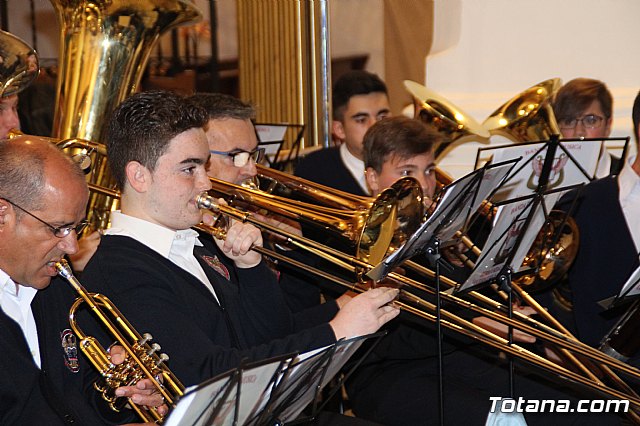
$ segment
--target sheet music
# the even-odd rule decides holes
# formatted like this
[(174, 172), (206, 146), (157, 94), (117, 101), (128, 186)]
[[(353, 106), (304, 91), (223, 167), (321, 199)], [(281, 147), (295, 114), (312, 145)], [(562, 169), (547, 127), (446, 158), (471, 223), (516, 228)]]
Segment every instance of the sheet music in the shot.
[[(478, 260), (474, 269), (468, 278), (457, 291), (466, 291), (480, 284), (485, 283), (495, 278), (505, 266), (509, 266), (516, 272), (522, 271), (522, 264), (545, 221), (545, 210), (550, 211), (557, 201), (567, 191), (557, 191), (547, 194), (543, 197), (544, 209), (542, 203), (535, 203), (535, 197), (531, 197), (500, 206), (495, 218), (493, 227), (484, 246), (487, 247)], [(533, 215), (518, 246), (516, 244), (530, 213)], [(513, 250), (517, 251), (512, 255)], [(531, 211), (535, 207), (535, 211)]]
[[(336, 349), (332, 354), (323, 371), (319, 369), (314, 376), (309, 378), (311, 383), (318, 382), (321, 378), (320, 387), (322, 388), (337, 374), (347, 361), (360, 346), (364, 340), (356, 338), (349, 341), (342, 341), (337, 343)], [(294, 403), (285, 408), (278, 417), (282, 421), (286, 422), (297, 418), (304, 409), (313, 399), (316, 393), (317, 389), (311, 386), (307, 386), (299, 396)]]
[(221, 379), (210, 381), (205, 386), (192, 386), (186, 389), (185, 393), (176, 406), (165, 420), (164, 425), (169, 426), (194, 425), (199, 424), (198, 419), (202, 417), (208, 417), (217, 407), (225, 389), (229, 386), (233, 386), (231, 379), (232, 372), (226, 374)]
[(258, 136), (260, 142), (272, 142), (283, 141), (286, 132), (288, 127), (286, 124), (255, 124), (254, 127)]
[(633, 271), (628, 279), (623, 286), (619, 293), (618, 297), (627, 297), (634, 296), (640, 294), (640, 267)]
[(452, 238), (456, 232), (462, 228), (473, 212), (477, 211), (480, 206), (500, 184), (512, 168), (516, 160), (483, 168), (470, 173), (447, 186), (434, 211), (409, 240), (399, 249), (390, 254), (385, 260), (366, 274), (370, 278), (376, 281), (380, 281), (394, 268), (419, 253), (434, 237), (442, 241), (446, 241)]
[[(538, 187), (538, 179), (542, 170), (547, 148), (542, 149), (546, 142), (530, 144), (512, 145), (493, 150), (493, 161), (497, 162), (522, 157), (522, 159), (514, 169), (513, 173), (507, 178), (503, 186), (497, 194), (495, 200), (503, 200), (517, 198), (532, 193)], [(582, 166), (589, 176), (584, 175), (563, 149), (557, 148), (549, 177), (548, 189), (565, 186), (569, 186), (582, 183), (587, 183), (595, 174), (600, 152), (603, 147), (603, 141), (561, 141), (560, 145)]]
[[(342, 340), (332, 345), (292, 357), (281, 357), (233, 370), (209, 380), (200, 385), (189, 387), (165, 422), (165, 426), (253, 425), (261, 424), (272, 416), (284, 421), (294, 420), (312, 402), (318, 390), (326, 385), (369, 336), (361, 336), (346, 340)], [(238, 402), (238, 388), (240, 393)]]

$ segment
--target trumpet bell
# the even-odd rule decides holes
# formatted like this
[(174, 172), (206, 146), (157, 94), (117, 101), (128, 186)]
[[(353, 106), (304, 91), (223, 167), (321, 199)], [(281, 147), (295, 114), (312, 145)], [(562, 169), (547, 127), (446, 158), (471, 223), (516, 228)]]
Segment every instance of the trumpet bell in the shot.
[(559, 128), (551, 107), (551, 100), (553, 96), (562, 85), (561, 79), (553, 78), (537, 84), (521, 92), (506, 102), (492, 113), (483, 123), (492, 135), (500, 135), (516, 142), (546, 140), (553, 134), (559, 134)]
[(415, 109), (414, 118), (418, 119), (424, 123), (431, 126), (446, 137), (446, 141), (441, 143), (435, 150), (435, 160), (442, 158), (454, 142), (462, 142), (467, 139), (483, 142), (488, 142), (490, 135), (489, 131), (481, 124), (457, 107), (441, 96), (422, 85), (413, 81), (405, 80), (404, 85), (413, 97)]
[(0, 64), (0, 97), (7, 97), (18, 93), (26, 88), (39, 74), (39, 61), (35, 50), (20, 38), (8, 32), (0, 30), (0, 57), (3, 61)]

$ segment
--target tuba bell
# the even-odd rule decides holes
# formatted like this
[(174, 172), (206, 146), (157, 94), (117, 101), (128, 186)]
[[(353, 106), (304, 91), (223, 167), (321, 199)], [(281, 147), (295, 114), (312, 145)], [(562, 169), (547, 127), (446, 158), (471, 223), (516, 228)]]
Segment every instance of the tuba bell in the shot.
[(25, 89), (39, 74), (39, 64), (38, 57), (34, 49), (24, 41), (18, 37), (8, 32), (0, 30), (0, 97), (6, 97), (14, 95)]
[(490, 134), (486, 128), (460, 109), (441, 96), (418, 83), (405, 79), (404, 84), (406, 89), (413, 95), (415, 110), (413, 117), (431, 126), (446, 137), (446, 141), (435, 148), (435, 157), (436, 161), (444, 157), (454, 142), (463, 142), (471, 139), (482, 142), (488, 142)]
[(552, 78), (537, 84), (521, 92), (506, 102), (492, 113), (483, 123), (492, 135), (501, 135), (515, 142), (520, 142), (546, 140), (553, 134), (560, 134), (556, 119), (551, 106), (551, 100), (553, 96), (562, 85), (561, 78)]
[[(148, 0), (142, 1), (120, 0), (51, 0), (61, 28), (60, 38), (59, 67), (53, 129), (53, 137), (62, 140), (77, 138), (102, 143), (105, 119), (120, 102), (138, 90), (140, 81), (149, 56), (160, 35), (179, 25), (197, 22), (203, 15), (189, 0)], [(117, 200), (92, 193), (90, 198), (87, 217), (93, 229), (108, 228), (109, 212), (117, 208)], [(106, 157), (97, 155), (93, 160), (89, 183), (111, 188), (115, 185), (107, 166)], [(79, 153), (68, 149), (69, 154), (73, 156)]]

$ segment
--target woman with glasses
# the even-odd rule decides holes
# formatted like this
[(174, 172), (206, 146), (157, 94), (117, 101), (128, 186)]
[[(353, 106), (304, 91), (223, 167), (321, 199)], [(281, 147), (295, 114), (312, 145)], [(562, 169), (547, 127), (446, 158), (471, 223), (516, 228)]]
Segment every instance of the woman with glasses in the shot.
[[(553, 109), (563, 138), (608, 138), (611, 132), (613, 99), (606, 85), (598, 80), (587, 78), (577, 78), (568, 82), (559, 90), (554, 99)], [(604, 151), (599, 160), (596, 172), (596, 177), (600, 178), (612, 173), (618, 174), (621, 165), (620, 159), (605, 152)]]

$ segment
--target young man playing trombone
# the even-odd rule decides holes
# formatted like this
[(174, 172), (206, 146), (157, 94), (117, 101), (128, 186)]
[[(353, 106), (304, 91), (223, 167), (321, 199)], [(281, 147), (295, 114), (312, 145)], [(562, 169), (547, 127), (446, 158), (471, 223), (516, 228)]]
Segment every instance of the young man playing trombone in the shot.
[(83, 274), (83, 281), (90, 290), (108, 293), (111, 299), (138, 329), (150, 332), (171, 358), (170, 367), (185, 385), (196, 384), (239, 365), (243, 359), (257, 360), (280, 354), (310, 350), (334, 343), (337, 339), (374, 332), (399, 312), (386, 304), (398, 294), (392, 289), (373, 290), (353, 299), (330, 322), (319, 322), (310, 328), (294, 333), (292, 316), (285, 304), (276, 279), (259, 254), (250, 248), (263, 244), (260, 231), (251, 225), (233, 222), (224, 241), (199, 240), (191, 227), (200, 223), (204, 215), (196, 203), (196, 197), (211, 187), (207, 172), (210, 155), (204, 128), (208, 118), (204, 110), (169, 92), (144, 92), (128, 98), (112, 114), (107, 133), (107, 147), (110, 167), (122, 192), (121, 211), (112, 215), (112, 224)]

